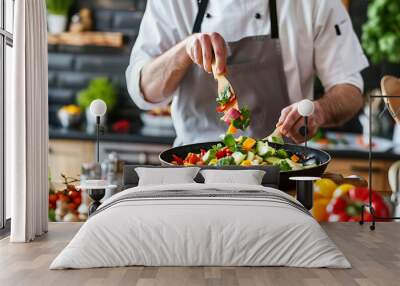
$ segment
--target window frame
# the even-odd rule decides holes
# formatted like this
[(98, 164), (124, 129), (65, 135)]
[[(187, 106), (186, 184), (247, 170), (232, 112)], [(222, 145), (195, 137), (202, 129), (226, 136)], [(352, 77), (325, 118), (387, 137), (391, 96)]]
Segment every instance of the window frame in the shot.
[[(6, 22), (6, 0), (0, 0), (0, 11), (1, 15), (0, 24), (0, 237), (8, 233), (10, 228), (10, 220), (6, 218), (6, 200), (5, 177), (5, 125), (5, 96), (6, 88), (5, 84), (6, 66), (6, 46), (13, 47), (13, 34), (7, 31)], [(14, 14), (14, 10), (15, 0), (7, 0), (12, 2), (13, 8), (12, 10)]]

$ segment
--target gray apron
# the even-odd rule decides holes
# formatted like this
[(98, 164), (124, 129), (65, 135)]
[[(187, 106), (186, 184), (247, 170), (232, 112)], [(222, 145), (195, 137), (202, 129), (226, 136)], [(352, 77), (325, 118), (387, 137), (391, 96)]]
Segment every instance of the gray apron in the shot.
[[(240, 107), (248, 107), (251, 113), (251, 120), (250, 127), (242, 134), (256, 138), (263, 138), (274, 130), (282, 109), (290, 104), (287, 87), (279, 38), (276, 0), (270, 0), (271, 35), (267, 35), (247, 37), (235, 42), (228, 42), (227, 77), (237, 94)], [(172, 103), (172, 115), (177, 135), (174, 146), (203, 142), (216, 141), (220, 140), (220, 135), (225, 133), (228, 127), (226, 123), (220, 120), (221, 114), (216, 112), (217, 83), (211, 74), (206, 73), (203, 69), (193, 63), (185, 76), (180, 87), (179, 96), (175, 97)], [(194, 33), (200, 32), (201, 23), (207, 6), (207, 1), (199, 1), (199, 12), (193, 29)]]

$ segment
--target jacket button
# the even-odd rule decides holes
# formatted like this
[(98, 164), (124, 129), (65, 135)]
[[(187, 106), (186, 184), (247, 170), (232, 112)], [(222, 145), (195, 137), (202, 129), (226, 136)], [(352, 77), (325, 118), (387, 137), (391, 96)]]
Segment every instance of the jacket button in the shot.
[(255, 16), (256, 19), (261, 19), (261, 14), (260, 13), (256, 13)]
[(207, 13), (206, 16), (206, 18), (211, 18), (213, 16), (209, 13)]

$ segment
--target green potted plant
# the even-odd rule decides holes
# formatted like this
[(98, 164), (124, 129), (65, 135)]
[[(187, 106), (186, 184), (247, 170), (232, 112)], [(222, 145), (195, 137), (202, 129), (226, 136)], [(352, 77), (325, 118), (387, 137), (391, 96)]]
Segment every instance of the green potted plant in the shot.
[(74, 0), (46, 0), (47, 9), (48, 15), (47, 17), (48, 21), (48, 27), (49, 33), (54, 34), (59, 34), (65, 31), (67, 26), (68, 18), (68, 14), (70, 9), (73, 4)]
[(398, 73), (400, 60), (400, 1), (396, 0), (372, 0), (368, 7), (368, 19), (362, 28), (362, 44), (366, 53), (374, 64), (383, 64), (382, 68), (384, 73)]
[[(90, 112), (89, 108), (92, 101), (96, 99), (101, 99), (106, 103), (107, 107), (107, 112), (111, 112), (115, 107), (117, 103), (118, 98), (118, 94), (116, 89), (107, 77), (99, 77), (91, 80), (87, 88), (79, 92), (77, 96), (77, 103), (82, 109), (86, 110), (86, 114), (87, 126), (89, 130), (93, 130), (96, 123), (96, 119)], [(103, 125), (106, 121), (105, 116), (101, 118)]]

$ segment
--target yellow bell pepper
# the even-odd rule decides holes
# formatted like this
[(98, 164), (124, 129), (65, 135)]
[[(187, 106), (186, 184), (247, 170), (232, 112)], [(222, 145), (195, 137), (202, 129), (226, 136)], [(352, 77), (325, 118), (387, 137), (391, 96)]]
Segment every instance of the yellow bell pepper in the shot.
[(256, 140), (252, 138), (250, 138), (250, 137), (246, 139), (243, 143), (243, 148), (247, 151), (251, 150), (254, 146), (256, 144)]
[(251, 166), (252, 165), (252, 161), (248, 160), (245, 160), (239, 165), (244, 166)]

